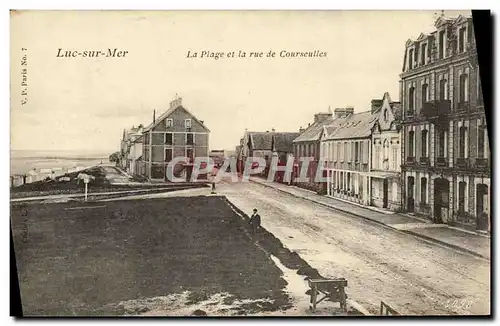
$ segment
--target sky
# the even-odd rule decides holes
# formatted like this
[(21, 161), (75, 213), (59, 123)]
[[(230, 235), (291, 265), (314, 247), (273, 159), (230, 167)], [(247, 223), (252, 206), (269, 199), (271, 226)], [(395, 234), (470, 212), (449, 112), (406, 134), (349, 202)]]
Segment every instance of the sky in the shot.
[[(399, 100), (399, 75), (402, 69), (405, 44), (409, 38), (416, 39), (420, 33), (432, 31), (437, 11), (176, 11), (121, 11), (56, 12), (27, 11), (11, 14), (11, 150), (58, 150), (112, 152), (119, 149), (123, 129), (151, 123), (154, 109), (157, 117), (169, 108), (169, 104), (177, 94), (188, 109), (210, 129), (210, 149), (234, 149), (245, 130), (260, 131), (272, 130), (294, 132), (312, 122), (314, 114), (338, 107), (353, 106), (356, 112), (368, 110), (372, 99), (381, 97), (388, 91), (394, 101)], [(129, 51), (124, 58), (57, 58), (58, 48), (78, 51), (115, 49)], [(279, 52), (316, 51), (328, 53), (325, 58), (279, 58)], [(230, 52), (247, 52), (246, 58), (200, 58), (201, 51)], [(249, 58), (249, 52), (264, 52), (264, 56), (270, 51), (277, 52), (274, 58)], [(22, 68), (26, 68), (27, 95), (22, 95)], [(446, 16), (470, 15), (470, 11), (445, 11)], [(198, 52), (198, 58), (187, 58), (187, 52)], [(27, 60), (27, 66), (20, 66), (23, 55)]]

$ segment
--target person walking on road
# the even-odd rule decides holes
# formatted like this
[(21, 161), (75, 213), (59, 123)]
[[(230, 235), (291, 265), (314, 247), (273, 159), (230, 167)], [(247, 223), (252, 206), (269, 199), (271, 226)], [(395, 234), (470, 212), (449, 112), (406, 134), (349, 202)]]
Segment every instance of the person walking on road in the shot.
[(256, 235), (257, 231), (258, 232), (261, 225), (261, 218), (259, 214), (258, 213), (256, 208), (254, 208), (252, 216), (250, 218), (249, 222), (252, 228), (253, 235)]

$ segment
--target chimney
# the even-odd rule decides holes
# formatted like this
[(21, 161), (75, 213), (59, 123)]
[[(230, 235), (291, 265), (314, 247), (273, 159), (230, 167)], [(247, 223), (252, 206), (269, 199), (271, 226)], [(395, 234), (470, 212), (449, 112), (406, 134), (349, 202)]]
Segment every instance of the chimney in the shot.
[(311, 123), (308, 123), (308, 127), (310, 127)]
[(377, 109), (381, 107), (383, 103), (383, 100), (381, 99), (373, 99), (371, 102), (371, 112), (374, 113)]
[(155, 109), (153, 112), (153, 123), (155, 123)]
[(305, 129), (301, 127), (300, 126), (299, 131), (300, 134), (304, 132), (305, 130)]
[(199, 121), (201, 122), (199, 123), (204, 124), (204, 121), (202, 120)]
[(332, 116), (332, 113), (330, 112), (326, 113), (316, 113), (314, 116), (314, 122), (320, 122)]
[(354, 112), (354, 107), (348, 106), (350, 107), (346, 107), (345, 110), (345, 115), (348, 116), (353, 114)]
[(275, 132), (275, 128), (272, 128), (272, 132)]
[(334, 111), (334, 115), (335, 119), (342, 118), (345, 116), (346, 110), (343, 108), (335, 108)]

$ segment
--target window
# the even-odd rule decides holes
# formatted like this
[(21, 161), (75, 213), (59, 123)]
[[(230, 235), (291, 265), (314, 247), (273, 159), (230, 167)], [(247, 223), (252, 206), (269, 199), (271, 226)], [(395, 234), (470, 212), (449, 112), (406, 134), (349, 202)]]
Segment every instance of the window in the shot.
[(363, 163), (366, 164), (367, 164), (369, 159), (369, 149), (371, 142), (369, 141), (365, 141), (364, 144), (363, 148), (364, 146)]
[(459, 95), (459, 99), (460, 103), (467, 102), (468, 100), (468, 76), (467, 74), (464, 74), (460, 75), (460, 83), (459, 88), (460, 86)]
[(414, 51), (415, 50), (411, 49), (409, 51), (409, 60), (408, 64), (409, 69), (413, 69), (413, 55)]
[(342, 159), (342, 161), (347, 160), (347, 142), (344, 142), (344, 151)]
[(458, 52), (460, 53), (465, 52), (466, 46), (465, 47), (466, 39), (466, 28), (464, 27), (459, 30), (459, 47)]
[(185, 119), (185, 128), (187, 128), (187, 129), (191, 128), (191, 119)]
[(478, 128), (478, 142), (477, 146), (478, 150), (478, 158), (485, 158), (485, 134), (487, 129), (486, 129), (484, 125), (479, 125)]
[(439, 32), (439, 57), (440, 59), (444, 58), (445, 52), (445, 32), (444, 30)]
[(459, 129), (459, 156), (460, 158), (464, 158), (465, 157), (465, 153), (466, 147), (465, 149), (466, 137), (466, 127), (462, 126)]
[(427, 48), (427, 44), (425, 42), (423, 45), (422, 43), (421, 50), (422, 48), (421, 55), (421, 59), (422, 65), (425, 65), (426, 64), (427, 50), (426, 52)]
[(397, 170), (398, 153), (398, 149), (396, 145), (393, 145), (392, 152), (392, 168), (394, 171)]
[(359, 146), (360, 146), (359, 151), (359, 160), (360, 162), (364, 162), (364, 151), (365, 143), (366, 142), (362, 141)]
[(408, 157), (414, 157), (414, 131), (410, 131), (409, 134), (409, 138), (408, 153)]
[(355, 162), (359, 162), (359, 142), (355, 142)]
[(349, 161), (351, 162), (354, 161), (355, 151), (355, 142), (351, 142), (350, 145)]
[(194, 134), (192, 133), (186, 133), (186, 145), (194, 145)]
[(165, 162), (170, 162), (172, 160), (173, 156), (173, 150), (172, 148), (169, 148), (165, 149)]
[(384, 111), (384, 121), (387, 122), (388, 120), (388, 112), (386, 108)]
[(464, 212), (465, 214), (465, 196), (467, 188), (467, 183), (463, 181), (459, 182), (459, 189), (458, 208), (458, 213), (462, 215)]
[(173, 145), (173, 133), (166, 133), (165, 136), (165, 144), (169, 145)]
[(389, 156), (389, 143), (387, 139), (385, 139), (384, 142), (383, 146), (383, 150), (384, 160), (388, 160)]
[(337, 144), (337, 149), (336, 154), (337, 156), (335, 157), (335, 161), (337, 161), (337, 158), (340, 162), (342, 156), (341, 153), (342, 155), (341, 150), (341, 145), (339, 141)]
[(478, 105), (482, 105), (484, 104), (483, 99), (483, 94), (482, 89), (480, 76), (479, 69), (477, 69), (477, 88), (478, 86), (477, 93), (477, 99)]
[(421, 182), (420, 189), (421, 190), (420, 203), (425, 205), (427, 201), (427, 178), (421, 178)]
[(409, 111), (413, 111), (414, 110), (415, 98), (415, 88), (413, 87), (412, 86), (409, 90), (409, 96), (408, 103)]
[(446, 133), (444, 130), (440, 130), (439, 132), (438, 143), (438, 157), (445, 157), (445, 149)]
[(421, 134), (422, 144), (422, 157), (427, 157), (428, 154), (427, 153), (428, 135), (428, 131), (425, 129), (423, 129)]
[(440, 100), (446, 100), (447, 98), (447, 80), (445, 79), (441, 79), (440, 81), (439, 92), (440, 96)]
[(422, 108), (424, 105), (428, 100), (428, 84), (423, 84), (422, 87), (422, 97), (421, 95), (422, 101)]
[(166, 127), (168, 128), (172, 128), (173, 126), (173, 119), (166, 119)]

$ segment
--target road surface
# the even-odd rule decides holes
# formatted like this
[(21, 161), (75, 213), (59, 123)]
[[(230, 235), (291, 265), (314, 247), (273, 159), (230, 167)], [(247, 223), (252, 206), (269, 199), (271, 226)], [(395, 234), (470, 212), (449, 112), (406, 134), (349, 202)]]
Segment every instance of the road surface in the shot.
[[(348, 281), (348, 291), (351, 297), (373, 313), (377, 314), (382, 300), (402, 314), (423, 315), (490, 314), (490, 265), (488, 261), (447, 248), (427, 243), (411, 235), (400, 233), (362, 219), (342, 213), (252, 182), (228, 184), (223, 182), (217, 185), (217, 193), (226, 195), (231, 202), (250, 215), (254, 207), (258, 208), (262, 219), (263, 227), (274, 234), (289, 249), (295, 251), (324, 277), (345, 277)], [(173, 196), (198, 195), (209, 191), (205, 189), (197, 189), (174, 194), (165, 194), (165, 196)], [(159, 197), (163, 195), (159, 194), (151, 196)]]

